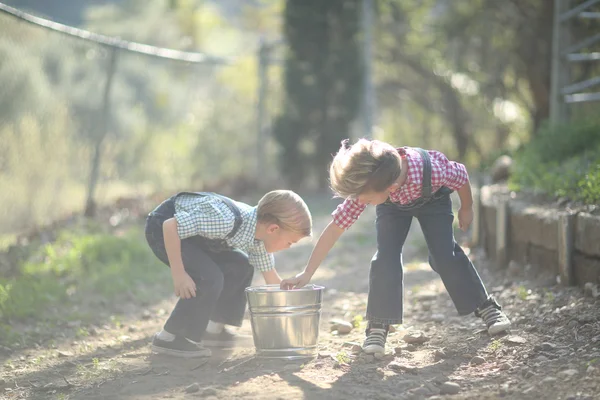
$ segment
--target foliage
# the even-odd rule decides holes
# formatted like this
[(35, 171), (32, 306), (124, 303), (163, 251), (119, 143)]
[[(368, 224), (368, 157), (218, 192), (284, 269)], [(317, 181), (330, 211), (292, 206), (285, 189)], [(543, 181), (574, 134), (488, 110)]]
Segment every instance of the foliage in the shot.
[[(39, 324), (67, 314), (83, 304), (103, 304), (105, 298), (124, 299), (136, 298), (140, 300), (144, 295), (148, 296), (147, 284), (162, 291), (170, 288), (168, 281), (169, 276), (168, 269), (157, 260), (147, 246), (139, 229), (134, 229), (119, 237), (93, 229), (89, 225), (77, 229), (62, 232), (58, 240), (42, 247), (20, 266), (20, 275), (10, 278), (0, 278), (0, 324), (5, 328), (0, 335), (0, 341), (9, 339), (11, 330), (7, 327), (17, 321), (33, 317)], [(96, 320), (98, 316), (88, 315), (83, 317)], [(154, 288), (152, 296), (157, 295)]]
[(513, 189), (529, 188), (547, 193), (553, 196), (565, 197), (591, 204), (600, 204), (600, 134), (600, 123), (596, 120), (590, 120), (564, 126), (544, 126), (538, 133), (535, 139), (516, 154), (515, 167), (510, 182)]
[(359, 33), (360, 1), (346, 1), (324, 2), (316, 0), (298, 2), (289, 0), (285, 5), (285, 34), (289, 47), (285, 63), (285, 81), (286, 95), (284, 111), (275, 124), (274, 133), (281, 150), (280, 165), (291, 185), (298, 186), (304, 184), (307, 175), (312, 173), (318, 180), (321, 187), (326, 186), (326, 168), (342, 139), (349, 137), (349, 126), (357, 115), (360, 99), (362, 75), (361, 67)]

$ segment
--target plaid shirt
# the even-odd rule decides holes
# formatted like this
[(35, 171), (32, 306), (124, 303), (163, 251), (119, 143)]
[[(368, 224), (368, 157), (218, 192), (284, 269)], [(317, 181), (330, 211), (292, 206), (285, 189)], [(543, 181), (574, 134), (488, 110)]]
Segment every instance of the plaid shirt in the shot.
[[(177, 228), (180, 239), (184, 239), (197, 235), (212, 239), (224, 239), (233, 229), (236, 217), (226, 204), (217, 197), (213, 196), (199, 196), (187, 194), (182, 194), (175, 199), (175, 218), (177, 222)], [(257, 222), (257, 208), (240, 202), (234, 202), (240, 210), (243, 221), (237, 233), (231, 238), (226, 240), (227, 244), (233, 248), (243, 251), (248, 255), (249, 261), (255, 268), (262, 272), (274, 269), (274, 256), (267, 252), (263, 242), (254, 238)]]
[[(434, 193), (443, 186), (453, 190), (458, 190), (468, 182), (468, 174), (464, 165), (450, 160), (442, 153), (438, 151), (428, 150), (431, 161), (431, 175), (432, 193)], [(408, 204), (422, 197), (423, 173), (424, 162), (418, 151), (409, 147), (404, 147), (397, 150), (408, 161), (408, 174), (405, 183), (395, 191), (390, 193), (389, 200), (394, 203)], [(334, 223), (341, 228), (348, 229), (359, 217), (366, 207), (364, 204), (359, 204), (355, 199), (349, 198), (340, 204), (332, 214)]]

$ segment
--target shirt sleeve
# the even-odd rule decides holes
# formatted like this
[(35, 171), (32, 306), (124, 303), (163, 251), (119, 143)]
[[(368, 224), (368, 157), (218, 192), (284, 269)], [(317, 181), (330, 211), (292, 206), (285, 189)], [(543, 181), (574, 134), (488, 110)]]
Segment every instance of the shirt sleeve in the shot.
[(211, 239), (223, 239), (230, 233), (234, 226), (235, 216), (227, 209), (223, 205), (218, 199), (208, 199), (207, 201), (195, 204), (188, 207), (178, 207), (174, 216), (177, 222), (177, 229), (180, 239), (185, 239), (192, 236), (199, 235)]
[(256, 249), (256, 247), (248, 252), (248, 259), (251, 265), (259, 271), (262, 272), (266, 272), (272, 270), (275, 266), (275, 262), (273, 254), (267, 253), (266, 249), (264, 248), (264, 244), (261, 243), (261, 248)]
[(343, 229), (347, 229), (352, 226), (362, 213), (366, 207), (366, 205), (361, 205), (355, 200), (348, 198), (341, 204), (336, 208), (332, 214), (333, 220), (335, 224), (339, 227)]
[(467, 183), (469, 178), (466, 168), (463, 164), (454, 161), (450, 161), (443, 153), (436, 151), (431, 151), (429, 152), (432, 164), (432, 186), (445, 186), (453, 190), (458, 190)]

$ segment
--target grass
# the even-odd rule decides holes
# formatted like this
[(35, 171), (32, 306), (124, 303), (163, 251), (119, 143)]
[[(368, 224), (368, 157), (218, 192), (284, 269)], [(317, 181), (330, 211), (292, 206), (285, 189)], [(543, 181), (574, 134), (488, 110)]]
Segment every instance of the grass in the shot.
[[(77, 338), (89, 335), (85, 326), (77, 326), (98, 319), (94, 311), (107, 303), (116, 305), (120, 303), (135, 301), (146, 302), (155, 299), (157, 295), (167, 294), (170, 289), (168, 269), (157, 260), (147, 246), (141, 228), (132, 228), (119, 237), (84, 225), (73, 230), (61, 232), (57, 241), (41, 247), (19, 266), (19, 275), (11, 278), (0, 278), (0, 343), (9, 345), (18, 339), (23, 340), (23, 333), (13, 329), (14, 322), (35, 322), (39, 326), (50, 328), (60, 321), (73, 321)], [(117, 313), (111, 318), (114, 325), (120, 325), (120, 318)]]

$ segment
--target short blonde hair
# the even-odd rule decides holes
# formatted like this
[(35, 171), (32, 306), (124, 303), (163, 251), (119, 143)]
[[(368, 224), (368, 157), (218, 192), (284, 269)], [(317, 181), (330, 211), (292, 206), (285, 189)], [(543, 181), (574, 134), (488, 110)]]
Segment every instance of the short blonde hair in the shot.
[(401, 158), (396, 148), (386, 143), (376, 140), (359, 139), (354, 145), (349, 146), (347, 138), (342, 143), (330, 166), (330, 185), (335, 194), (344, 198), (357, 196), (367, 191), (382, 192), (397, 180), (401, 171)]
[(262, 223), (273, 223), (278, 225), (283, 229), (301, 234), (305, 236), (312, 236), (312, 219), (311, 214), (305, 202), (299, 195), (292, 191), (288, 190), (276, 190), (267, 193), (259, 201), (257, 208), (258, 221)]

